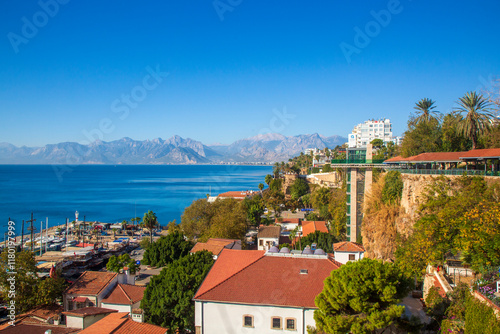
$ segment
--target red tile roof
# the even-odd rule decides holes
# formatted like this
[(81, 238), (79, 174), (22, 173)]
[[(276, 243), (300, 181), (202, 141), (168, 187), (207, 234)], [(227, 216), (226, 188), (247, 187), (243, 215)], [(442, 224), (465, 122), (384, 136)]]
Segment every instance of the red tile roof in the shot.
[(284, 219), (275, 218), (275, 224), (295, 224), (300, 225), (300, 218), (282, 218)]
[[(265, 255), (265, 251), (253, 250), (234, 250), (224, 249), (197, 292), (197, 294), (202, 294), (208, 290), (216, 286), (225, 280), (259, 259)], [(224, 254), (224, 260), (220, 261), (222, 254)]]
[(68, 294), (93, 295), (98, 295), (118, 274), (116, 273), (104, 272), (86, 271), (69, 287), (66, 289), (65, 293)]
[(257, 235), (257, 238), (279, 238), (281, 233), (281, 227), (279, 226), (264, 226), (259, 228), (259, 231)]
[(361, 244), (353, 242), (344, 241), (342, 242), (334, 243), (333, 246), (334, 251), (349, 252), (365, 252), (365, 249)]
[(325, 221), (306, 221), (302, 222), (302, 237), (304, 237), (311, 233), (313, 233), (316, 231), (327, 233), (329, 232)]
[(463, 160), (470, 159), (483, 158), (500, 158), (500, 148), (493, 149), (479, 149), (467, 151), (457, 152), (440, 152), (422, 153), (418, 155), (405, 158), (398, 156), (384, 161), (384, 163), (405, 162), (459, 162)]
[(199, 242), (194, 245), (195, 246), (191, 249), (190, 253), (194, 253), (196, 252), (205, 250), (210, 252), (214, 255), (219, 255), (220, 253), (224, 248), (224, 246), (218, 245), (213, 245), (206, 243)]
[(37, 317), (46, 320), (54, 317), (61, 314), (64, 311), (63, 306), (55, 304), (51, 305), (46, 305), (37, 307), (25, 313), (24, 315), (27, 315)]
[(118, 312), (117, 310), (99, 307), (86, 307), (78, 309), (74, 310), (68, 311), (63, 312), (63, 314), (71, 316), (83, 317), (91, 315), (95, 315)]
[(18, 323), (16, 322), (15, 326), (11, 326), (7, 323), (4, 325), (0, 326), (0, 331), (4, 334), (44, 334), (47, 330), (51, 330), (51, 334), (64, 334), (77, 333), (81, 330), (77, 328), (68, 328), (64, 326), (58, 326), (46, 324), (36, 324)]
[[(225, 248), (229, 248), (231, 249), (236, 246), (236, 244), (240, 242), (240, 240), (234, 239), (221, 239), (211, 238), (205, 243), (199, 242), (192, 248), (190, 252), (194, 253), (198, 251), (206, 250), (210, 252), (215, 255), (217, 255)], [(241, 248), (241, 245), (238, 247)]]
[[(338, 269), (339, 265), (328, 259), (318, 259), (295, 257), (263, 256), (261, 251), (239, 251), (223, 250), (210, 272), (195, 296), (195, 300), (214, 301), (232, 303), (285, 306), (316, 308), (314, 301), (315, 297), (322, 291), (324, 279), (329, 276), (332, 270)], [(243, 252), (248, 253), (245, 257), (237, 255)], [(300, 274), (303, 269), (308, 270), (307, 274)]]
[(461, 152), (465, 154), (460, 155), (461, 158), (499, 158), (500, 156), (500, 148), (493, 148), (491, 149), (481, 149), (471, 150), (467, 152)]
[(250, 191), (229, 191), (218, 195), (219, 198), (232, 198), (240, 200), (242, 200), (249, 196), (250, 196), (254, 193)]
[(102, 303), (114, 304), (131, 305), (138, 302), (142, 300), (146, 287), (134, 285), (126, 284), (117, 284), (107, 296), (102, 301)]
[(133, 334), (163, 334), (167, 332), (166, 328), (161, 327), (150, 324), (137, 322), (129, 318), (127, 313), (122, 312), (111, 314), (80, 332), (80, 334)]

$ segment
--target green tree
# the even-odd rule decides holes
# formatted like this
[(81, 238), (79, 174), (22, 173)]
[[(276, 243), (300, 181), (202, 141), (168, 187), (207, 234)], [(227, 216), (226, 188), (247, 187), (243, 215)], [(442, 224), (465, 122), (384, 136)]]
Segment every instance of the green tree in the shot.
[(292, 199), (296, 200), (309, 192), (309, 186), (307, 182), (303, 179), (301, 178), (297, 178), (294, 182), (290, 188), (290, 194), (292, 198)]
[(442, 126), (442, 151), (447, 152), (457, 152), (470, 150), (472, 146), (472, 142), (466, 137), (462, 134), (460, 134), (457, 128), (458, 123), (461, 118), (461, 116), (455, 113), (451, 113), (444, 116)]
[(56, 302), (61, 302), (64, 290), (69, 286), (65, 279), (59, 276), (53, 277), (55, 278), (49, 277), (44, 279), (40, 279), (36, 287), (36, 293), (35, 306), (50, 305)]
[(244, 200), (243, 202), (232, 199), (219, 199), (212, 203), (208, 203), (204, 198), (193, 202), (190, 206), (186, 208), (181, 218), (181, 226), (182, 230), (187, 237), (192, 240), (197, 239), (204, 242), (210, 238), (216, 238), (243, 239), (248, 225), (247, 214)]
[(255, 196), (251, 198), (247, 198), (244, 200), (244, 204), (246, 208), (247, 218), (250, 222), (251, 224), (256, 226), (260, 225), (261, 221), (261, 216), (263, 215), (265, 208), (264, 202), (262, 197), (260, 196)]
[(325, 173), (333, 172), (333, 169), (330, 164), (325, 164), (322, 169), (322, 172)]
[(144, 311), (146, 321), (160, 326), (168, 328), (168, 333), (191, 333), (195, 331), (194, 322), (194, 303), (192, 299), (209, 271), (214, 261), (212, 254), (206, 251), (201, 251), (189, 256), (186, 256), (172, 263), (163, 269), (160, 274), (152, 278), (144, 293), (144, 297), (141, 303), (141, 307)]
[(479, 137), (485, 133), (491, 128), (493, 120), (495, 116), (493, 112), (492, 104), (481, 94), (477, 94), (476, 92), (468, 92), (456, 102), (458, 105), (454, 111), (462, 116), (458, 121), (458, 127), (457, 125), (458, 132), (464, 135), (472, 141), (472, 149), (476, 149), (477, 147)]
[(439, 111), (435, 110), (436, 106), (434, 101), (428, 98), (424, 98), (415, 104), (414, 110), (415, 108), (417, 116), (414, 120), (418, 123), (426, 123), (432, 121), (439, 122)]
[(311, 233), (306, 236), (301, 238), (301, 250), (303, 250), (306, 246), (310, 246), (314, 243), (316, 243), (318, 248), (323, 250), (328, 253), (333, 253), (333, 244), (339, 241), (335, 236), (329, 233), (322, 232), (318, 231), (313, 232), (315, 233)]
[(163, 236), (148, 247), (144, 253), (142, 262), (147, 265), (159, 267), (165, 266), (182, 257), (188, 254), (193, 247), (192, 243), (184, 239), (184, 236), (179, 232), (174, 232), (174, 233)]
[(432, 119), (427, 122), (417, 122), (415, 118), (409, 118), (407, 131), (403, 134), (403, 141), (401, 145), (400, 153), (405, 157), (412, 156), (427, 152), (437, 152), (441, 151), (442, 144), (441, 143), (442, 138), (441, 127), (438, 121)]
[(150, 211), (146, 212), (143, 218), (142, 222), (143, 226), (149, 230), (150, 234), (150, 241), (152, 244), (153, 240), (153, 230), (157, 227), (158, 223), (156, 215), (153, 211), (149, 210)]
[(399, 202), (401, 199), (403, 188), (403, 183), (401, 173), (397, 171), (389, 171), (385, 176), (385, 181), (384, 186), (382, 192), (382, 201), (386, 204)]
[(331, 273), (325, 280), (323, 291), (316, 297), (315, 302), (318, 308), (314, 313), (314, 317), (318, 330), (328, 333), (370, 333), (387, 327), (403, 314), (404, 306), (397, 305), (402, 298), (409, 292), (411, 282), (401, 272), (395, 264), (365, 258), (360, 261), (349, 262)]
[(111, 272), (115, 272), (117, 273), (125, 267), (128, 267), (131, 273), (133, 274), (137, 271), (138, 267), (138, 266), (135, 259), (131, 258), (129, 254), (127, 253), (118, 256), (114, 255), (110, 257), (107, 264), (106, 265), (106, 269)]
[(384, 145), (384, 143), (382, 139), (376, 138), (378, 139), (374, 139), (369, 143), (372, 144), (373, 148), (375, 149), (379, 149), (383, 147)]
[(269, 187), (271, 180), (272, 182), (272, 175), (268, 174), (265, 176), (265, 182)]
[[(23, 313), (33, 308), (36, 304), (36, 288), (38, 281), (36, 263), (34, 253), (29, 251), (15, 252), (15, 263), (14, 267), (10, 267), (8, 260), (8, 253), (5, 249), (1, 254), (0, 273), (0, 278), (1, 296), (3, 300), (14, 300), (16, 304), (16, 310), (17, 314)], [(15, 295), (9, 297), (10, 283), (9, 279), (13, 278), (15, 279)], [(15, 272), (15, 274), (11, 274), (11, 272)]]
[(264, 184), (263, 183), (259, 183), (258, 186), (259, 189), (261, 194), (262, 194), (262, 190), (264, 189)]

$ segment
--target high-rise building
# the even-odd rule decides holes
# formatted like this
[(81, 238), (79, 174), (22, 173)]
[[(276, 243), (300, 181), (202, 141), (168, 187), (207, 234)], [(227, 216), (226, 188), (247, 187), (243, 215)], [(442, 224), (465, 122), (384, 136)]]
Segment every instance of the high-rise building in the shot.
[(386, 143), (393, 142), (392, 127), (390, 120), (385, 118), (378, 120), (369, 120), (355, 126), (352, 132), (348, 137), (348, 143), (349, 147), (354, 148), (352, 147), (362, 148), (366, 147), (372, 140), (377, 139), (382, 139), (385, 145)]

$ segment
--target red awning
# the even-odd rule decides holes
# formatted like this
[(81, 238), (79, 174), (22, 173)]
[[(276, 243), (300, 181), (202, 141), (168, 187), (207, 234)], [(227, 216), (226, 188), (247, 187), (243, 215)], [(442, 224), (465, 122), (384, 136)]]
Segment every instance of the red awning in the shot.
[(88, 299), (87, 297), (75, 297), (73, 300), (73, 302), (78, 302), (83, 303), (89, 300)]

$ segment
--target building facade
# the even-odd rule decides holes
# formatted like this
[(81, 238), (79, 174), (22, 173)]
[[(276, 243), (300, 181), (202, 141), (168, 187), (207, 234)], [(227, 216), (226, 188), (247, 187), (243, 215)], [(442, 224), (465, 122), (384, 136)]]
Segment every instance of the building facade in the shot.
[(348, 136), (348, 146), (351, 148), (357, 147), (359, 148), (366, 147), (371, 141), (375, 139), (379, 139), (383, 140), (384, 144), (391, 142), (393, 142), (392, 125), (389, 119), (383, 119), (377, 120), (369, 120), (359, 124), (355, 126), (352, 132)]

